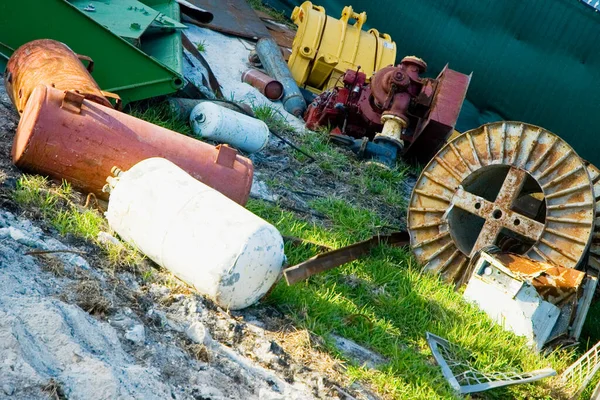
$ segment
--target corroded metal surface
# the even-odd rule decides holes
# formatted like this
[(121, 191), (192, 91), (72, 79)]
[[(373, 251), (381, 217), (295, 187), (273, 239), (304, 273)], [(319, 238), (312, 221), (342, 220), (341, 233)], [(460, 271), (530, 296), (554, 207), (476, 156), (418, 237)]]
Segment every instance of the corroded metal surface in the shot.
[(210, 11), (214, 17), (206, 26), (212, 30), (253, 40), (257, 40), (263, 37), (270, 37), (269, 31), (261, 20), (248, 3), (247, 1), (241, 0), (187, 0), (191, 3), (196, 6)]
[(249, 69), (242, 74), (242, 81), (251, 85), (259, 90), (266, 97), (271, 100), (279, 100), (283, 95), (283, 86), (280, 82), (261, 72), (257, 70), (253, 69)]
[(19, 123), (13, 144), (12, 157), (16, 166), (26, 171), (46, 175), (59, 180), (65, 179), (78, 189), (86, 193), (91, 192), (98, 196), (107, 197), (102, 189), (114, 165), (124, 171), (146, 158), (161, 157), (174, 163), (198, 180), (222, 193), (239, 204), (246, 204), (252, 183), (253, 171), (252, 161), (238, 154), (233, 148), (221, 145), (216, 147), (87, 100), (76, 94), (66, 95), (63, 91), (39, 85), (32, 94)]
[(7, 91), (19, 114), (23, 113), (26, 104), (31, 94), (36, 87), (41, 84), (53, 87), (62, 90), (73, 90), (83, 95), (90, 100), (108, 107), (113, 107), (105, 95), (118, 98), (116, 95), (103, 92), (79, 59), (83, 59), (89, 62), (88, 67), (90, 72), (93, 67), (93, 61), (87, 57), (77, 55), (66, 45), (57, 41), (48, 39), (41, 39), (24, 44), (15, 51), (8, 62), (4, 78)]
[(588, 173), (592, 182), (593, 186), (594, 195), (596, 203), (595, 210), (595, 225), (590, 246), (589, 255), (589, 265), (599, 271), (600, 271), (600, 169), (590, 163), (587, 166)]
[(444, 146), (422, 172), (411, 197), (408, 220), (412, 248), (419, 261), (425, 266), (425, 270), (442, 274), (445, 279), (462, 285), (470, 275), (468, 268), (470, 258), (479, 250), (487, 245), (496, 244), (505, 250), (524, 255), (533, 259), (571, 268), (577, 267), (588, 247), (594, 226), (595, 199), (590, 178), (583, 162), (570, 146), (555, 135), (542, 128), (519, 122), (501, 122), (485, 125), (457, 137)]
[(535, 261), (525, 257), (509, 253), (497, 253), (492, 256), (500, 261), (503, 265), (516, 275), (529, 282), (536, 290), (544, 300), (556, 305), (563, 304), (570, 300), (576, 299), (580, 287), (584, 281), (585, 273), (571, 268), (566, 268), (553, 265), (548, 263)]

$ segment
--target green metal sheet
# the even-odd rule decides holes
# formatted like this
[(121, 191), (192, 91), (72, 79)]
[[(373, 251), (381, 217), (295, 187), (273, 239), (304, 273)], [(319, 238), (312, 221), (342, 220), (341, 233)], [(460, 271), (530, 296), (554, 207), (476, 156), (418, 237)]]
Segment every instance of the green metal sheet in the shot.
[[(141, 43), (141, 48), (146, 54), (150, 54), (164, 64), (168, 66), (172, 69), (183, 75), (183, 63), (182, 42), (181, 33), (178, 31), (173, 34), (168, 35), (152, 34), (147, 35)], [(174, 17), (179, 16), (180, 12), (178, 3), (174, 1), (154, 0), (144, 0), (144, 3), (161, 13), (161, 15), (165, 15)], [(164, 27), (159, 30), (169, 30)], [(185, 25), (181, 24), (180, 25), (187, 28)]]
[(159, 16), (159, 12), (135, 0), (106, 1), (72, 0), (69, 2), (94, 20), (115, 34), (126, 39), (139, 40), (141, 36), (150, 26), (155, 19)]
[[(600, 141), (595, 137), (600, 121), (600, 114), (597, 110), (600, 105), (600, 14), (577, 0), (388, 0), (381, 1), (363, 0), (317, 0), (312, 3), (324, 6), (328, 14), (338, 17), (344, 5), (352, 5), (356, 11), (366, 11), (368, 16), (367, 25), (390, 34), (397, 44), (398, 57), (414, 54), (426, 60), (430, 67), (428, 73), (435, 76), (447, 62), (455, 70), (473, 74), (467, 97), (483, 112), (495, 112), (507, 119), (522, 121), (542, 126), (562, 136), (581, 156), (600, 166)], [(277, 2), (281, 5), (298, 5), (302, 1), (268, 0)]]
[[(185, 29), (186, 26), (151, 7), (139, 1), (133, 0), (107, 0), (90, 2), (90, 0), (69, 0), (69, 2), (91, 18), (117, 35), (134, 43), (139, 43), (142, 35), (150, 29)], [(168, 6), (170, 4), (162, 2)]]
[[(89, 56), (95, 61), (93, 76), (103, 90), (119, 93), (125, 103), (146, 98), (173, 93), (183, 86), (181, 40), (180, 32), (174, 31), (166, 38), (159, 35), (151, 35), (146, 44), (146, 50), (154, 46), (160, 50), (150, 56), (115, 34), (72, 5), (63, 0), (0, 0), (0, 53), (4, 54), (32, 40), (46, 38), (55, 39), (66, 44), (77, 53)], [(162, 4), (168, 4), (161, 10), (153, 4), (146, 4), (169, 17), (179, 19), (179, 5), (173, 0), (162, 0)], [(161, 40), (166, 43), (162, 46), (156, 44)], [(97, 5), (97, 1), (89, 2)], [(0, 64), (4, 58), (0, 56)]]

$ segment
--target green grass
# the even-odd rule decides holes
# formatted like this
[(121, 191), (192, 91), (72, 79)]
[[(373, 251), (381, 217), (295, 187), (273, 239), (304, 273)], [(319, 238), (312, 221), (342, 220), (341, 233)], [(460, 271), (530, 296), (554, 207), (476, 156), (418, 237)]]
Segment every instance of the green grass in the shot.
[(391, 206), (406, 208), (407, 204), (406, 197), (400, 188), (407, 175), (410, 171), (410, 167), (406, 166), (399, 162), (397, 167), (392, 169), (385, 169), (373, 164), (366, 164), (361, 168), (360, 173), (355, 174), (354, 184), (363, 188), (371, 194), (381, 196), (384, 202)]
[(190, 121), (179, 119), (170, 109), (167, 101), (153, 100), (151, 101), (144, 101), (135, 103), (131, 105), (127, 112), (134, 117), (139, 118), (156, 125), (178, 132), (187, 136), (195, 137), (188, 122)]
[[(295, 320), (296, 324), (326, 338), (333, 333), (349, 338), (383, 355), (390, 361), (378, 370), (369, 370), (349, 363), (347, 373), (351, 378), (370, 382), (385, 398), (412, 399), (441, 399), (456, 398), (433, 360), (425, 339), (425, 332), (429, 331), (446, 338), (471, 353), (474, 366), (485, 371), (519, 370), (524, 371), (552, 366), (559, 371), (563, 370), (573, 358), (569, 352), (556, 352), (544, 357), (529, 350), (523, 339), (501, 329), (475, 307), (465, 302), (453, 287), (440, 281), (437, 276), (423, 274), (408, 249), (379, 246), (370, 256), (325, 273), (313, 276), (308, 281), (289, 287), (283, 281), (278, 284), (267, 300)], [(368, 210), (358, 209), (347, 203), (333, 198), (314, 202), (315, 209), (328, 216), (330, 225), (326, 228), (305, 221), (271, 204), (253, 200), (248, 205), (249, 209), (274, 224), (284, 234), (298, 237), (335, 248), (370, 237), (385, 221)], [(538, 384), (521, 385), (484, 392), (477, 396), (499, 399), (517, 398), (548, 399), (557, 397), (550, 385), (555, 381), (545, 380)], [(311, 244), (295, 245), (286, 244), (286, 253), (292, 265), (316, 254), (319, 250)], [(344, 358), (329, 341), (327, 347), (332, 354)]]
[(96, 210), (79, 208), (72, 201), (73, 193), (70, 184), (65, 181), (59, 186), (52, 188), (47, 178), (36, 175), (23, 175), (17, 182), (16, 189), (13, 194), (13, 199), (21, 206), (33, 207), (39, 210), (44, 218), (62, 235), (72, 234), (83, 239), (94, 239), (100, 231), (104, 223), (104, 218)]
[(281, 113), (275, 108), (266, 104), (257, 105), (251, 104), (252, 111), (254, 112), (256, 118), (261, 120), (266, 123), (268, 127), (278, 133), (285, 134), (290, 134), (295, 132), (295, 128), (287, 122)]
[(262, 0), (248, 0), (248, 2), (253, 9), (264, 12), (270, 16), (274, 21), (287, 25), (291, 27), (295, 27), (283, 11), (279, 11), (269, 6), (264, 4)]
[(206, 40), (205, 42), (204, 40), (199, 43), (198, 43), (196, 47), (199, 52), (205, 52), (207, 47)]
[(98, 235), (101, 231), (110, 232), (108, 224), (102, 214), (95, 209), (84, 207), (76, 203), (71, 186), (65, 181), (60, 186), (53, 185), (44, 177), (36, 175), (22, 175), (17, 182), (15, 190), (12, 195), (15, 202), (20, 206), (38, 212), (40, 217), (44, 220), (62, 236), (71, 235), (75, 237), (87, 240), (99, 246), (105, 253), (112, 267), (126, 267), (132, 269), (138, 268), (143, 259), (142, 254), (124, 242), (117, 244), (103, 242), (98, 240)]
[[(348, 156), (335, 147), (328, 142), (328, 132), (324, 129), (315, 133), (307, 132), (298, 136), (295, 140), (299, 140), (297, 144), (301, 149), (309, 154), (317, 156), (317, 163), (323, 170), (334, 174), (348, 165)], [(294, 134), (297, 130), (286, 121), (279, 111), (273, 107), (268, 105), (252, 105), (253, 112), (257, 118), (263, 121), (273, 130), (284, 135)], [(307, 157), (300, 152), (294, 151), (294, 156), (301, 162), (306, 161)]]

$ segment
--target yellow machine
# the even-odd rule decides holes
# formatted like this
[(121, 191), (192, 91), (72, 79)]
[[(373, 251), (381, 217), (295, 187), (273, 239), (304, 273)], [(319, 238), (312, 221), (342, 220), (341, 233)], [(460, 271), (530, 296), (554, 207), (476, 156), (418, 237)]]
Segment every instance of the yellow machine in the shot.
[[(395, 63), (396, 53), (396, 45), (388, 34), (381, 34), (376, 30), (363, 31), (362, 27), (367, 18), (365, 11), (359, 14), (354, 12), (351, 6), (345, 6), (339, 20), (326, 15), (324, 7), (313, 5), (310, 1), (306, 1), (300, 6), (294, 9), (291, 18), (298, 28), (293, 44), (292, 53), (288, 62), (289, 69), (299, 86), (305, 87), (316, 94), (335, 86), (340, 77), (349, 69), (355, 70), (359, 67), (369, 80), (375, 71)], [(356, 20), (353, 25), (349, 24), (350, 19)]]

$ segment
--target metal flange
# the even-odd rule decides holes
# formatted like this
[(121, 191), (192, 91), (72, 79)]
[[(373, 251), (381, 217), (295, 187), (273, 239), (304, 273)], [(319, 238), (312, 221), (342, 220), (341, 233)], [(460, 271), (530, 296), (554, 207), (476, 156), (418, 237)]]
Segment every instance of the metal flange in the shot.
[(596, 203), (591, 181), (583, 161), (566, 142), (545, 129), (520, 122), (497, 122), (463, 133), (445, 145), (424, 169), (417, 182), (410, 201), (408, 223), (413, 251), (427, 271), (439, 273), (447, 280), (462, 284), (470, 277), (469, 260), (477, 251), (486, 246), (496, 244), (504, 250), (524, 255), (530, 258), (572, 268), (576, 268), (587, 251), (593, 229)]

